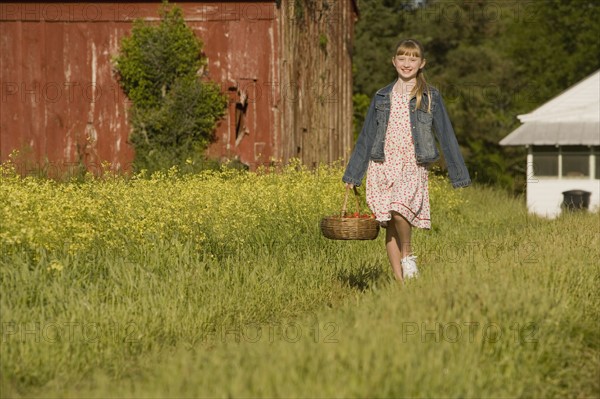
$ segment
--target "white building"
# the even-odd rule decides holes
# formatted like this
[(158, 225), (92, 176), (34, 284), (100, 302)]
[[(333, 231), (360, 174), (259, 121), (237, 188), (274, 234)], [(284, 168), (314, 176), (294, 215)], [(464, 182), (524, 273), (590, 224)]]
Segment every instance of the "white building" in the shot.
[(501, 146), (524, 145), (528, 149), (527, 162), (527, 206), (529, 211), (538, 215), (552, 218), (560, 214), (564, 191), (579, 190), (591, 192), (589, 210), (596, 210), (600, 205), (600, 70), (529, 113), (518, 117), (522, 125), (500, 141)]

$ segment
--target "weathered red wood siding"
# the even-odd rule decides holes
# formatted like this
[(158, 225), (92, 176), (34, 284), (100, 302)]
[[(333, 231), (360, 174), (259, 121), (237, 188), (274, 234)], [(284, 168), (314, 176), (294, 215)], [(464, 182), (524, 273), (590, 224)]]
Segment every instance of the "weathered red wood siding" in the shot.
[(119, 39), (129, 31), (130, 23), (126, 15), (118, 15), (120, 7), (115, 4), (0, 3), (0, 80), (1, 95), (0, 140), (0, 155), (3, 161), (12, 150), (20, 150), (23, 159), (28, 161), (22, 167), (34, 169), (49, 166), (56, 172), (60, 173), (81, 161), (94, 168), (104, 161), (114, 163), (116, 167), (127, 167), (133, 156), (133, 150), (127, 145), (128, 127), (126, 116), (127, 103), (111, 71), (110, 57), (117, 52)]
[[(334, 5), (337, 15), (331, 16), (331, 6), (323, 8), (324, 1), (309, 1), (307, 19), (295, 20), (296, 7), (306, 7), (300, 3), (283, 0), (279, 5), (272, 1), (236, 2), (177, 2), (183, 9), (186, 20), (205, 44), (204, 51), (208, 59), (205, 76), (221, 85), (230, 98), (229, 107), (216, 132), (217, 141), (207, 150), (210, 157), (237, 158), (251, 167), (296, 156), (308, 162), (331, 161), (345, 156), (351, 144), (351, 105), (350, 48), (356, 11), (352, 1), (328, 2)], [(135, 154), (127, 141), (130, 127), (127, 120), (128, 103), (112, 73), (111, 57), (118, 53), (120, 40), (129, 33), (133, 19), (158, 20), (159, 1), (151, 2), (99, 2), (93, 3), (57, 2), (16, 2), (0, 4), (0, 160), (5, 160), (13, 150), (20, 150), (24, 169), (52, 168), (51, 174), (64, 172), (69, 166), (83, 162), (91, 169), (99, 168), (102, 162), (109, 162), (116, 168), (128, 170)], [(313, 12), (320, 9), (328, 13), (325, 23)], [(325, 46), (316, 41), (322, 33), (330, 39)], [(313, 32), (304, 38), (302, 30)]]

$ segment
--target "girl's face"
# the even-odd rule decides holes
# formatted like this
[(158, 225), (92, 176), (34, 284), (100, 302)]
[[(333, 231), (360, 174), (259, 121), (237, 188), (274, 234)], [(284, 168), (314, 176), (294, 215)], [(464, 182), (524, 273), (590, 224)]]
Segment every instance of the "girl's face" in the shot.
[(414, 79), (417, 75), (420, 69), (422, 69), (425, 65), (425, 60), (418, 56), (414, 55), (403, 54), (399, 54), (392, 58), (392, 62), (396, 69), (400, 78), (403, 80), (408, 81)]

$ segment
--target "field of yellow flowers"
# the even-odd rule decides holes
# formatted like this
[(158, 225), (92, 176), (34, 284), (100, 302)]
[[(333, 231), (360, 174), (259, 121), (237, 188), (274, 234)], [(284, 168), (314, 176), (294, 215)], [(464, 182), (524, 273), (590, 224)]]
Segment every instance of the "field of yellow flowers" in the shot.
[(397, 287), (387, 263), (382, 235), (372, 242), (326, 241), (319, 232), (320, 217), (340, 212), (344, 194), (340, 166), (322, 166), (312, 171), (293, 161), (288, 165), (247, 172), (230, 168), (187, 175), (176, 170), (152, 175), (87, 177), (69, 182), (18, 176), (8, 163), (0, 171), (0, 272), (2, 337), (0, 362), (2, 397), (164, 397), (311, 396), (376, 397), (482, 396), (587, 397), (599, 394), (599, 334), (597, 329), (599, 268), (593, 260), (599, 258), (598, 214), (577, 214), (550, 221), (529, 217), (521, 201), (487, 188), (453, 190), (445, 178), (430, 174), (433, 230), (414, 232), (414, 244), (422, 270), (422, 278)]

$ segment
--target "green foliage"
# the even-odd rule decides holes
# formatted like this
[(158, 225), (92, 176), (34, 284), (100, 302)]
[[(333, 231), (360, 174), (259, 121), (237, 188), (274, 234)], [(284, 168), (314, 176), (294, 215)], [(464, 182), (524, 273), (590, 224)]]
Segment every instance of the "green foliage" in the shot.
[(395, 45), (400, 41), (404, 23), (404, 19), (406, 8), (406, 1), (398, 0), (393, 1), (371, 0), (364, 0), (359, 2), (360, 17), (355, 27), (355, 34), (353, 50), (353, 76), (354, 92), (364, 94), (370, 97), (380, 88), (396, 77), (396, 73), (391, 63)]
[(384, 234), (369, 242), (342, 242), (323, 239), (319, 230), (319, 217), (339, 211), (343, 197), (340, 167), (324, 167), (311, 171), (294, 162), (282, 168), (251, 173), (228, 169), (183, 175), (174, 170), (142, 179), (111, 176), (63, 185), (51, 180), (18, 177), (10, 168), (0, 167), (0, 221), (0, 312), (3, 330), (0, 363), (0, 387), (5, 397), (532, 397), (598, 397), (600, 390), (597, 377), (600, 333), (597, 328), (600, 299), (597, 287), (600, 281), (598, 219), (598, 213), (568, 214), (550, 221), (528, 215), (523, 202), (496, 190), (476, 188), (453, 190), (447, 180), (432, 175), (432, 231), (415, 230), (412, 241), (422, 273), (420, 279), (397, 287), (386, 258)]
[(600, 26), (597, 22), (600, 18), (600, 5), (593, 1), (574, 2), (561, 0), (521, 2), (506, 0), (491, 2), (458, 1), (454, 2), (430, 0), (421, 8), (406, 7), (406, 3), (398, 0), (372, 0), (361, 3), (361, 19), (357, 25), (354, 58), (354, 92), (372, 96), (373, 92), (395, 78), (395, 72), (389, 62), (392, 51), (389, 47), (398, 39), (408, 37), (416, 38), (424, 44), (427, 59), (426, 74), (429, 82), (441, 90), (470, 171), (477, 182), (497, 185), (516, 192), (524, 191), (525, 152), (522, 148), (500, 147), (497, 143), (518, 126), (517, 115), (529, 112), (578, 81), (600, 68)]
[(327, 49), (327, 47), (328, 39), (326, 35), (322, 33), (322, 34), (319, 35), (319, 47), (324, 51), (328, 50)]
[(353, 94), (353, 116), (354, 138), (355, 142), (360, 133), (368, 108), (370, 104), (370, 98), (365, 94), (361, 93)]
[(550, 0), (542, 2), (532, 2), (528, 7), (525, 23), (512, 23), (507, 33), (507, 55), (513, 59), (517, 84), (525, 89), (528, 95), (519, 97), (515, 105), (519, 112), (530, 112), (538, 105), (550, 99), (600, 68), (600, 4), (589, 0), (574, 2), (562, 0)]
[[(296, 162), (251, 173), (228, 168), (185, 175), (175, 170), (127, 178), (109, 175), (66, 183), (30, 177), (20, 178), (12, 164), (0, 165), (0, 225), (0, 290), (0, 313), (8, 341), (2, 335), (1, 383), (27, 390), (66, 378), (80, 379), (97, 369), (121, 377), (142, 355), (184, 344), (200, 345), (210, 332), (203, 323), (211, 323), (222, 329), (250, 319), (259, 323), (295, 316), (355, 294), (359, 290), (345, 283), (349, 265), (356, 259), (366, 260), (381, 259), (381, 241), (345, 243), (324, 240), (319, 231), (319, 218), (340, 212), (344, 196), (341, 167), (321, 167), (312, 171)], [(453, 190), (446, 179), (432, 179), (431, 197), (441, 204), (436, 210), (445, 215), (458, 215), (464, 191)], [(24, 328), (35, 328), (35, 323), (50, 327), (37, 339), (20, 341), (20, 334), (10, 335), (10, 324)], [(77, 336), (55, 340), (53, 336), (71, 322), (77, 323)], [(82, 323), (89, 325), (88, 337), (81, 335)]]
[(163, 170), (175, 165), (182, 166), (187, 163), (201, 164), (203, 152), (211, 141), (216, 123), (224, 113), (227, 98), (221, 94), (218, 86), (214, 83), (201, 81), (198, 75), (206, 64), (206, 59), (201, 56), (202, 43), (185, 23), (182, 10), (178, 7), (172, 7), (164, 0), (160, 13), (161, 20), (159, 24), (151, 24), (142, 20), (135, 20), (131, 36), (123, 39), (119, 55), (114, 60), (115, 69), (119, 75), (121, 86), (133, 104), (131, 110), (132, 133), (130, 139), (136, 150), (134, 165), (136, 170), (146, 169), (150, 171)]

